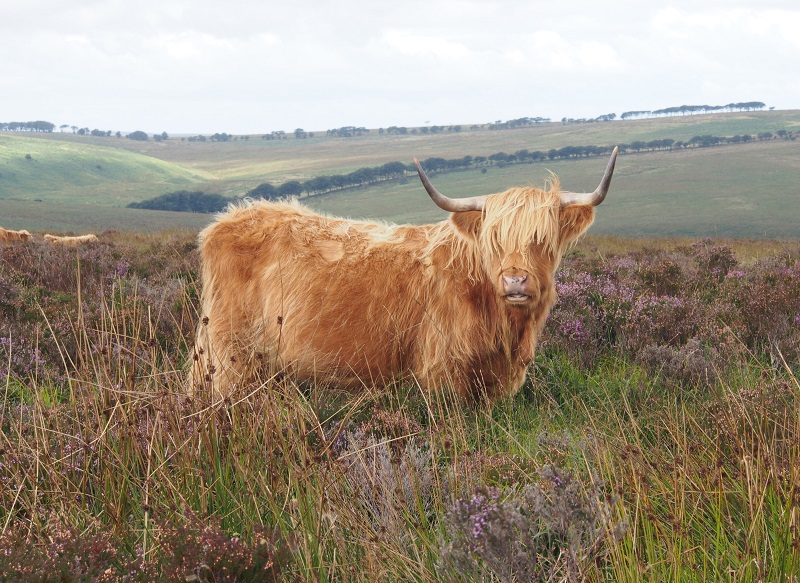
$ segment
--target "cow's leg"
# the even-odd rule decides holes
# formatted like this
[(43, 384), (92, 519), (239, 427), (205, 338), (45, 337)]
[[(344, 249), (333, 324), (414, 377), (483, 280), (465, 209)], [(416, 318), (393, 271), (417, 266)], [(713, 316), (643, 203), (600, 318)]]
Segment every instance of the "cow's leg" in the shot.
[(236, 350), (237, 343), (227, 323), (221, 325), (204, 317), (199, 325), (192, 357), (190, 381), (190, 393), (198, 395), (204, 395), (215, 398), (221, 398), (228, 397), (237, 386), (241, 386), (244, 379), (247, 359)]

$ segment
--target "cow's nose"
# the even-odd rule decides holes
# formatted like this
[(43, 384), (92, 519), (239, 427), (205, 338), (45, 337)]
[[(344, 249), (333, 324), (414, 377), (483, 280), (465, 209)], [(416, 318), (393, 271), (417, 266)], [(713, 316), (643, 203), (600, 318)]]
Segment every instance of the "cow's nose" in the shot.
[(519, 276), (503, 276), (504, 285), (508, 288), (508, 287), (521, 286), (527, 281), (528, 277), (527, 275), (521, 275)]

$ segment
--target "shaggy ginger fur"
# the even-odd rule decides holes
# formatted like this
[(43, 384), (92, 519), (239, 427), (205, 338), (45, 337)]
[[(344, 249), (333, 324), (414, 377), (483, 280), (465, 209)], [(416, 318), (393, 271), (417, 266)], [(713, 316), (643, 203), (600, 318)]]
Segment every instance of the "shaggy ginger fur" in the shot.
[(0, 242), (12, 242), (16, 241), (27, 242), (32, 240), (32, 236), (30, 232), (26, 230), (10, 230), (0, 227)]
[[(548, 190), (521, 187), (487, 197), (484, 211), (453, 212), (448, 220), (424, 226), (395, 225), (342, 219), (317, 214), (298, 202), (249, 202), (231, 207), (199, 235), (202, 264), (202, 319), (198, 327), (191, 378), (192, 390), (209, 390), (216, 396), (225, 396), (260, 369), (285, 372), (300, 380), (315, 380), (353, 388), (411, 377), (427, 390), (450, 384), (464, 398), (494, 399), (515, 393), (523, 384), (539, 335), (555, 299), (554, 274), (563, 253), (593, 222), (595, 208), (585, 205), (560, 207), (556, 180)], [(503, 277), (524, 285), (525, 302), (510, 302)]]
[(98, 242), (97, 236), (93, 234), (89, 234), (77, 236), (57, 236), (49, 234), (45, 234), (44, 237), (45, 241), (54, 244), (68, 246), (75, 246), (86, 243)]

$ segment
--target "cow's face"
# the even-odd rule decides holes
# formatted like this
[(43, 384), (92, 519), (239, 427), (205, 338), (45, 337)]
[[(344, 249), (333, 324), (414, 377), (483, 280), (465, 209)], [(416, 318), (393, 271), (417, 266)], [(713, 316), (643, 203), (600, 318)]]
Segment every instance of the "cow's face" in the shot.
[(618, 149), (614, 148), (600, 184), (592, 193), (561, 192), (557, 178), (553, 177), (546, 191), (535, 188), (515, 188), (499, 194), (459, 199), (451, 199), (438, 192), (425, 174), (419, 161), (414, 159), (421, 180), (428, 194), (437, 206), (452, 213), (451, 218), (457, 232), (475, 246), (486, 276), (492, 283), (502, 301), (517, 307), (536, 305), (544, 293), (552, 289), (554, 273), (566, 248), (588, 229), (594, 218), (594, 207), (602, 203), (608, 191), (616, 160)]
[(554, 274), (564, 252), (591, 224), (594, 218), (594, 207), (587, 205), (560, 207), (559, 195), (533, 188), (511, 190), (486, 197), (484, 210), (452, 213), (451, 220), (458, 233), (477, 247), (486, 279), (492, 283), (499, 301), (510, 307), (523, 308), (536, 306), (543, 297), (549, 297), (554, 284)]

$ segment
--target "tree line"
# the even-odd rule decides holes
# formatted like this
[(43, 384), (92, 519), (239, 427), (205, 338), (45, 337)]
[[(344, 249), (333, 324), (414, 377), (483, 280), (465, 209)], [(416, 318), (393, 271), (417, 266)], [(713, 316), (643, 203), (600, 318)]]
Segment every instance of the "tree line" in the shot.
[(52, 133), (56, 126), (48, 121), (39, 121), (17, 122), (0, 122), (0, 131), (36, 132)]
[[(365, 167), (347, 174), (318, 176), (304, 181), (292, 180), (276, 185), (267, 182), (260, 184), (239, 198), (227, 198), (218, 194), (205, 194), (200, 191), (191, 192), (179, 191), (128, 205), (132, 208), (140, 208), (189, 212), (213, 213), (223, 210), (228, 203), (247, 198), (274, 200), (304, 196), (312, 196), (371, 185), (390, 180), (404, 179), (416, 173), (415, 165), (401, 162), (390, 162), (377, 167)], [(424, 168), (430, 174), (477, 169), (484, 171), (488, 167), (503, 167), (507, 165), (584, 158), (610, 155), (613, 146), (586, 145), (582, 146), (566, 146), (545, 151), (521, 149), (513, 153), (498, 152), (487, 156), (468, 156), (452, 159), (432, 157), (420, 161)], [(685, 141), (677, 141), (669, 138), (618, 144), (621, 154), (710, 147), (726, 144), (740, 144), (759, 140), (782, 139), (796, 140), (800, 136), (800, 132), (780, 130), (774, 133), (765, 131), (756, 135), (738, 135), (727, 137), (707, 135), (697, 135)]]
[(575, 124), (592, 123), (609, 122), (615, 120), (618, 116), (614, 113), (610, 113), (599, 116), (595, 118), (577, 118), (579, 119), (565, 117), (561, 119), (561, 124)]
[(683, 115), (704, 114), (725, 111), (745, 111), (762, 110), (767, 106), (762, 102), (755, 101), (749, 102), (730, 103), (726, 105), (719, 106), (699, 105), (685, 105), (650, 111), (632, 111), (624, 112), (619, 118), (625, 120), (640, 117), (655, 117), (662, 116)]
[[(41, 121), (17, 122), (0, 122), (0, 131), (30, 132), (51, 133), (55, 130), (56, 126), (52, 122)], [(71, 129), (73, 134), (82, 135), (90, 135), (94, 137), (110, 137), (114, 135), (118, 138), (122, 137), (122, 133), (118, 131), (114, 134), (109, 130), (89, 129), (88, 127), (82, 128), (66, 124), (62, 124), (59, 128), (62, 132), (66, 129)], [(126, 135), (127, 138), (135, 140), (149, 140), (149, 135), (142, 131), (135, 131)], [(153, 135), (154, 140), (159, 141), (168, 139), (167, 132)]]
[[(750, 101), (715, 106), (705, 105), (685, 105), (655, 110), (641, 110), (624, 112), (619, 118), (625, 120), (641, 117), (650, 117), (712, 113), (722, 111), (745, 111), (762, 110), (767, 106), (761, 101)], [(552, 122), (550, 118), (538, 117), (523, 117), (506, 121), (499, 120), (489, 124), (474, 124), (469, 127), (470, 131), (514, 129)], [(463, 129), (461, 125), (441, 126), (434, 125), (410, 129), (403, 126), (391, 126), (377, 129), (379, 134), (400, 135), (423, 133), (459, 132)], [(0, 131), (53, 132), (56, 126), (47, 121), (0, 123)], [(326, 136), (347, 138), (371, 133), (366, 127), (344, 126), (326, 131)], [(224, 142), (242, 139), (247, 140), (250, 136), (236, 136), (222, 132), (207, 137), (201, 135), (180, 139), (192, 142)], [(614, 112), (593, 118), (561, 118), (562, 124), (609, 122), (618, 118)], [(62, 124), (59, 128), (63, 131), (70, 128), (75, 134), (108, 137), (112, 135), (112, 131), (84, 128)], [(288, 135), (285, 131), (273, 131), (260, 137), (264, 140), (280, 140), (287, 139)], [(295, 139), (314, 138), (314, 133), (298, 128), (293, 131)], [(135, 131), (125, 137), (136, 140), (146, 140), (150, 138), (145, 132)], [(165, 131), (161, 134), (154, 134), (153, 139), (157, 141), (167, 139)], [(122, 137), (121, 132), (117, 131), (114, 135)]]
[(221, 211), (232, 200), (219, 194), (207, 194), (201, 191), (190, 191), (182, 190), (158, 196), (141, 202), (132, 202), (126, 206), (130, 208), (201, 213), (213, 213)]

